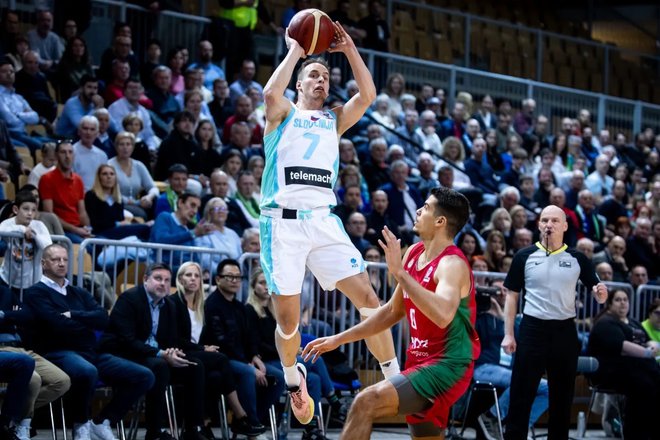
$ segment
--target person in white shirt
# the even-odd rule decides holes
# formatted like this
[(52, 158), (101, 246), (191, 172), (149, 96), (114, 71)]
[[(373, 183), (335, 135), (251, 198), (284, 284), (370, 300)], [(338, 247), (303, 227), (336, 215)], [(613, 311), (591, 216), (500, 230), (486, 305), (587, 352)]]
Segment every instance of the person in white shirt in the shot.
[(51, 142), (48, 142), (43, 144), (41, 151), (42, 153), (42, 159), (30, 172), (27, 183), (33, 185), (38, 188), (41, 176), (54, 169), (57, 160), (55, 152), (55, 143)]
[(143, 128), (139, 137), (146, 143), (150, 150), (157, 150), (161, 141), (154, 133), (150, 116), (146, 108), (139, 104), (138, 100), (143, 92), (143, 88), (138, 79), (129, 78), (126, 82), (124, 90), (124, 97), (116, 101), (109, 106), (108, 110), (110, 114), (113, 126), (117, 133), (121, 130), (123, 118), (130, 113), (137, 114), (143, 122)]
[(99, 128), (99, 121), (93, 116), (83, 116), (79, 124), (78, 133), (80, 140), (73, 145), (74, 155), (73, 171), (81, 176), (83, 182), (85, 191), (90, 190), (93, 185), (96, 172), (99, 166), (107, 163), (108, 159), (107, 154), (93, 144), (98, 134)]
[(599, 203), (604, 197), (612, 194), (614, 183), (614, 179), (607, 174), (610, 166), (609, 164), (610, 160), (608, 156), (601, 154), (597, 156), (595, 163), (595, 171), (588, 175), (585, 181), (585, 185), (595, 196)]
[(0, 223), (0, 232), (18, 232), (25, 235), (21, 238), (4, 238), (9, 244), (9, 250), (0, 269), (0, 277), (4, 283), (17, 290), (28, 288), (42, 277), (41, 258), (44, 248), (52, 243), (48, 229), (41, 221), (35, 219), (37, 212), (37, 200), (30, 191), (18, 192), (12, 211), (16, 215)]

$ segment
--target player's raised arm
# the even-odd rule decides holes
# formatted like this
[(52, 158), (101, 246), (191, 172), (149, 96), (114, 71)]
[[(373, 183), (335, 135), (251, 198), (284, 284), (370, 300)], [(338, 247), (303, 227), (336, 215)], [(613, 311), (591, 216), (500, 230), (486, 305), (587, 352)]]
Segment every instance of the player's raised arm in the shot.
[(338, 134), (342, 134), (356, 123), (364, 114), (376, 97), (376, 89), (371, 75), (358, 51), (352, 39), (339, 23), (335, 21), (335, 41), (334, 46), (327, 51), (332, 52), (343, 52), (346, 56), (352, 69), (353, 75), (358, 85), (359, 92), (355, 95), (343, 106), (335, 109), (338, 119)]
[(266, 126), (265, 132), (268, 133), (279, 125), (287, 116), (291, 108), (289, 100), (284, 97), (284, 93), (290, 81), (297, 63), (301, 57), (304, 57), (304, 51), (298, 42), (289, 36), (287, 31), (285, 35), (285, 40), (288, 48), (288, 52), (284, 59), (275, 70), (264, 88), (263, 96), (264, 95)]

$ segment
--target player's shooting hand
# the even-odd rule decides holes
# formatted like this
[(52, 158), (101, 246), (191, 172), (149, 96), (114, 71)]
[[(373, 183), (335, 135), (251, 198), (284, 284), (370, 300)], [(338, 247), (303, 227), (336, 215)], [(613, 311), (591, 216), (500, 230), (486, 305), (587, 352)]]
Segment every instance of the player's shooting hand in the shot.
[(502, 341), (501, 346), (507, 354), (511, 354), (515, 352), (517, 347), (515, 339), (516, 338), (511, 335), (505, 335)]
[(286, 45), (289, 50), (290, 51), (294, 51), (298, 52), (300, 58), (306, 58), (306, 55), (304, 50), (297, 40), (293, 39), (289, 34), (288, 28), (287, 28), (284, 36)]
[(602, 304), (606, 302), (608, 294), (608, 292), (607, 285), (606, 287), (603, 283), (599, 283), (593, 287), (593, 294), (599, 304)]
[(333, 23), (335, 30), (335, 34), (334, 39), (328, 51), (328, 52), (332, 53), (337, 52), (345, 52), (350, 49), (354, 49), (355, 45), (352, 39), (340, 23), (337, 21)]
[(403, 270), (402, 261), (402, 257), (400, 240), (391, 232), (387, 226), (385, 226), (382, 232), (384, 241), (379, 239), (379, 244), (384, 251), (387, 265), (388, 265), (388, 270), (397, 280), (401, 270)]
[(336, 335), (332, 336), (314, 339), (307, 344), (302, 352), (302, 356), (305, 361), (307, 361), (311, 358), (312, 362), (316, 362), (320, 355), (327, 352), (331, 351), (335, 349), (340, 345), (338, 339)]

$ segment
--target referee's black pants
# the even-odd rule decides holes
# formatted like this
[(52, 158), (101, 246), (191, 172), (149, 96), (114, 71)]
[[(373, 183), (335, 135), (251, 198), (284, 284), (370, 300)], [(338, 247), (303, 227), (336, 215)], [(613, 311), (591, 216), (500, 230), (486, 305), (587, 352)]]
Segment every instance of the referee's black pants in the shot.
[(578, 356), (580, 347), (578, 341), (574, 319), (560, 320), (544, 320), (524, 315), (520, 324), (510, 390), (510, 406), (506, 423), (505, 440), (527, 439), (529, 419), (532, 405), (542, 375), (547, 372), (549, 392), (549, 421), (548, 440), (563, 440), (568, 438)]

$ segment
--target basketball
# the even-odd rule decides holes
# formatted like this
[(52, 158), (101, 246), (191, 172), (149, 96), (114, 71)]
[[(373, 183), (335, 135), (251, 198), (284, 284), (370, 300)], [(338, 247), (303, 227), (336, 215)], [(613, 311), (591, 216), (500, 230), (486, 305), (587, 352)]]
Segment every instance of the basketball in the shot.
[(335, 31), (333, 23), (329, 16), (321, 10), (311, 8), (299, 11), (291, 20), (288, 28), (289, 36), (297, 41), (304, 50), (306, 55), (319, 54), (327, 50), (334, 39)]

